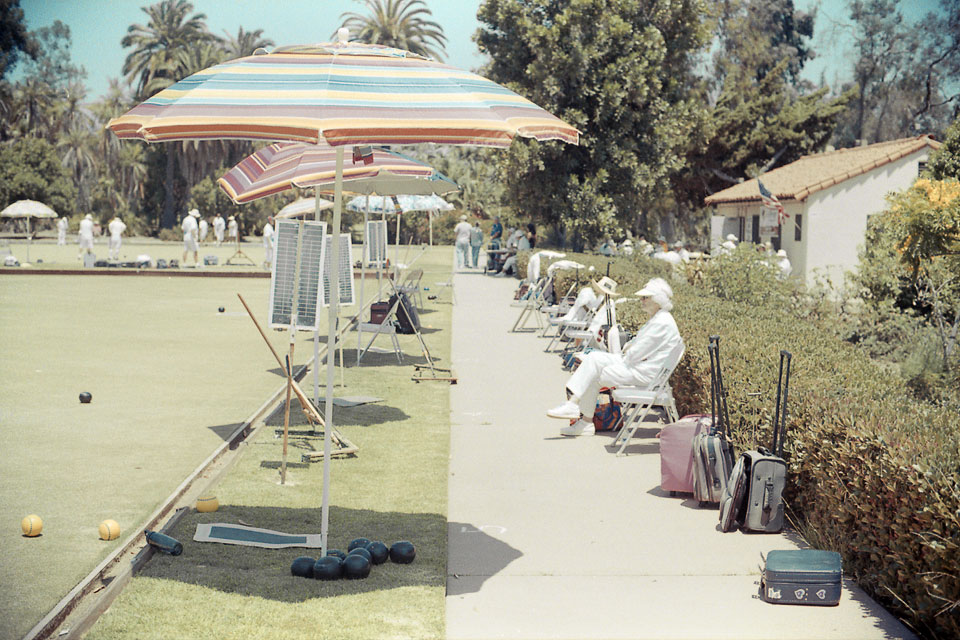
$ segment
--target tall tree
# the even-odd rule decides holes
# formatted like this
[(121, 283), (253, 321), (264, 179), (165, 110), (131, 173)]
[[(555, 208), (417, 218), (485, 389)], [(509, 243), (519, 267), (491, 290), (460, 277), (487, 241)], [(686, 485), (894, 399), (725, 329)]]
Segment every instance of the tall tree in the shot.
[(487, 0), (477, 13), (482, 27), (475, 37), (482, 52), (491, 56), (484, 75), (511, 88), (582, 131), (580, 147), (554, 142), (516, 141), (506, 153), (498, 155), (507, 200), (523, 217), (556, 226), (576, 248), (592, 243), (621, 226), (629, 225), (666, 190), (669, 176), (683, 165), (684, 141), (703, 117), (702, 105), (689, 93), (696, 53), (705, 42), (704, 5), (700, 0), (677, 2), (661, 0)]
[(32, 58), (37, 56), (37, 45), (26, 29), (23, 10), (20, 6), (20, 0), (0, 0), (0, 79), (4, 78), (7, 72), (17, 64), (21, 54), (25, 54)]
[[(142, 99), (184, 77), (183, 52), (191, 50), (201, 44), (216, 39), (206, 30), (205, 14), (197, 13), (189, 16), (195, 7), (186, 0), (163, 0), (159, 3), (143, 8), (149, 19), (148, 23), (131, 25), (121, 43), (124, 48), (133, 47), (133, 51), (127, 56), (122, 70), (131, 83), (135, 82), (137, 98)], [(164, 202), (161, 223), (162, 228), (171, 228), (176, 221), (175, 200), (175, 143), (165, 143), (166, 163), (164, 174)]]
[(951, 179), (960, 180), (960, 118), (957, 118), (947, 131), (943, 144), (929, 159), (928, 167), (931, 177), (937, 180)]
[(360, 41), (403, 49), (440, 60), (444, 59), (447, 39), (440, 25), (428, 18), (433, 15), (422, 0), (362, 0), (370, 12), (367, 16), (354, 12), (344, 12), (340, 17), (343, 21), (343, 26), (351, 30), (352, 37)]

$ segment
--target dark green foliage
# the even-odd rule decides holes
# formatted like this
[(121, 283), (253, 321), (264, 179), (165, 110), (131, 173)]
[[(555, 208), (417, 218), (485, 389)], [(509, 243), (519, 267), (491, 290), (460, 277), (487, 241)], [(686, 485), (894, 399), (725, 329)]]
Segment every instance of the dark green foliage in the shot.
[(492, 57), (484, 75), (506, 85), (583, 131), (580, 147), (556, 143), (516, 142), (500, 159), (507, 200), (517, 206), (522, 217), (565, 228), (570, 240), (591, 244), (621, 225), (631, 226), (640, 212), (663, 192), (668, 176), (683, 165), (683, 143), (701, 118), (702, 104), (688, 91), (693, 58), (706, 39), (701, 2), (643, 2), (639, 0), (573, 0), (568, 2), (504, 0), (491, 0), (480, 6), (481, 30), (476, 37), (480, 49)]
[(41, 139), (30, 137), (22, 137), (6, 145), (0, 145), (0, 205), (5, 206), (18, 200), (25, 199), (35, 200), (46, 204), (62, 215), (70, 215), (76, 212), (76, 189), (67, 170), (63, 166), (52, 145)]
[(0, 80), (4, 77), (8, 71), (16, 65), (21, 53), (33, 57), (37, 55), (37, 46), (35, 42), (27, 31), (24, 21), (24, 15), (19, 0), (0, 0)]

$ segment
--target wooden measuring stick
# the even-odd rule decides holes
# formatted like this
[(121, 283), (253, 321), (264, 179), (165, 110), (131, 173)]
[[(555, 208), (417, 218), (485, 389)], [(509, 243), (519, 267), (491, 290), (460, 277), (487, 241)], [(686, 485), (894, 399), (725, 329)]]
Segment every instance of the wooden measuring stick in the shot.
[[(286, 388), (286, 396), (284, 418), (283, 443), (282, 450), (281, 475), (281, 484), (285, 484), (288, 447), (288, 439), (289, 419), (291, 398), (292, 382), (291, 358), (292, 357), (288, 356), (286, 362), (287, 383)], [(292, 356), (294, 345), (291, 343), (290, 347)]]
[[(311, 402), (307, 398), (297, 382), (292, 380), (292, 373), (291, 378), (292, 390), (297, 397), (305, 413), (321, 426), (325, 426), (325, 422)], [(238, 297), (264, 340), (277, 361), (278, 365), (283, 368), (284, 364), (271, 343), (251, 310), (241, 295), (238, 292)]]

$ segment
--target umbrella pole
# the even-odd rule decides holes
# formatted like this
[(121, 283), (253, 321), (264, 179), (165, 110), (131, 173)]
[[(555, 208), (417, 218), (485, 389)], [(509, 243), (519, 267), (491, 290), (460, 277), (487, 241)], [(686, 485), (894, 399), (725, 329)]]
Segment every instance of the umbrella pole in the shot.
[(400, 232), (401, 212), (398, 205), (397, 216), (395, 247), (395, 271), (396, 275), (395, 280), (399, 280), (400, 272), (399, 252), (400, 244)]
[[(388, 249), (388, 234), (386, 224), (386, 219), (385, 206), (381, 213), (381, 222), (383, 222), (383, 227), (385, 234), (383, 245), (384, 253), (383, 260), (378, 269), (378, 303), (380, 300), (380, 294), (382, 291), (382, 273), (386, 265), (388, 259), (387, 255)], [(369, 204), (369, 195), (368, 197), (368, 206)]]
[(432, 225), (433, 211), (428, 211), (429, 238), (429, 244), (432, 248), (433, 244)]
[(333, 237), (331, 261), (329, 313), (328, 320), (328, 343), (326, 398), (326, 426), (324, 432), (324, 458), (321, 521), (321, 556), (326, 555), (328, 534), (331, 445), (331, 433), (334, 427), (333, 395), (336, 369), (335, 353), (336, 343), (336, 321), (338, 313), (339, 297), (339, 241), (341, 221), (344, 154), (344, 146), (336, 146), (336, 172), (334, 192)]
[[(319, 371), (320, 367), (319, 350), (319, 323), (317, 323), (317, 327), (314, 332), (314, 364), (313, 368), (314, 388), (314, 403), (316, 407), (320, 407), (319, 396)], [(319, 187), (315, 187), (315, 220), (320, 222), (320, 200), (321, 202)]]
[[(367, 205), (364, 209), (363, 234), (363, 241), (361, 257), (361, 273), (359, 314), (362, 315), (365, 302), (364, 295), (365, 269), (368, 243), (367, 232), (369, 198), (369, 194), (367, 197)], [(361, 349), (362, 333), (359, 328), (363, 321), (363, 317), (358, 317), (357, 321), (358, 325), (358, 333), (357, 365), (359, 366)]]
[(26, 262), (30, 262), (30, 247), (32, 243), (30, 216), (26, 216), (27, 226), (27, 230), (28, 244), (26, 254)]

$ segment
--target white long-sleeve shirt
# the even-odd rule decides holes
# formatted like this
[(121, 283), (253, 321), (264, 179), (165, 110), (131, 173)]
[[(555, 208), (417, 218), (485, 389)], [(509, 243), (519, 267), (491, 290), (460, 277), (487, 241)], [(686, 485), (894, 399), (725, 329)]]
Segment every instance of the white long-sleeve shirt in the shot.
[(640, 378), (649, 378), (656, 374), (667, 359), (671, 350), (681, 339), (678, 328), (674, 319), (670, 312), (661, 309), (654, 314), (647, 323), (642, 326), (635, 337), (623, 346), (622, 353), (624, 365), (629, 369), (639, 374)]

